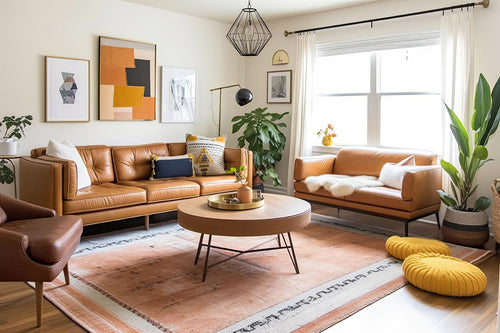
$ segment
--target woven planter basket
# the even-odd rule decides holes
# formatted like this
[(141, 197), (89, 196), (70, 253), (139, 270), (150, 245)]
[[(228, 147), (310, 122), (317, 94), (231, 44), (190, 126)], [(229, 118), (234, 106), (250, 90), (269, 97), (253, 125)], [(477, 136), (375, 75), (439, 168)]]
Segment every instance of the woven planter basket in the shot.
[(481, 247), (487, 242), (489, 238), (488, 215), (483, 211), (477, 212), (459, 211), (447, 207), (447, 208), (443, 223), (442, 233), (444, 241), (466, 246), (477, 247)]
[(492, 185), (491, 186), (493, 193), (493, 198), (492, 219), (492, 227), (493, 233), (496, 243), (500, 243), (500, 196), (496, 189), (497, 186), (500, 181), (500, 179), (496, 179)]

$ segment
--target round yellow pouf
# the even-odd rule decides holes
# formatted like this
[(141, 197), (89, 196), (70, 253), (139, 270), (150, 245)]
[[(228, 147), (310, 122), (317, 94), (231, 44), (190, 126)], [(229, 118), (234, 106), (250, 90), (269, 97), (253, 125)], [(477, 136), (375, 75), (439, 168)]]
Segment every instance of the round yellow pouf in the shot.
[(388, 253), (394, 257), (403, 260), (410, 255), (418, 253), (436, 253), (446, 255), (451, 255), (449, 247), (444, 243), (438, 240), (427, 239), (414, 237), (406, 237), (392, 236), (385, 242), (385, 247)]
[(478, 295), (484, 291), (486, 287), (487, 279), (484, 273), (477, 267), (469, 263), (454, 257), (437, 254), (428, 253), (412, 254), (406, 258), (403, 263), (403, 271), (406, 278), (413, 285), (423, 290), (442, 295), (459, 297), (472, 296)]

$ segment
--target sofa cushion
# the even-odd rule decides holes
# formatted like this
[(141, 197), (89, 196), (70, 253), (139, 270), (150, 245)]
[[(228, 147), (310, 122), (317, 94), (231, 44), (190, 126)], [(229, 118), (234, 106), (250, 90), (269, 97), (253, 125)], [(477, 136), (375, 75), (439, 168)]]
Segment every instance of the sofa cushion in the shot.
[(110, 147), (106, 146), (80, 146), (76, 147), (82, 158), (87, 168), (92, 184), (100, 184), (110, 182), (114, 182), (114, 174)]
[(219, 192), (232, 191), (236, 191), (242, 185), (236, 182), (236, 177), (233, 175), (224, 175), (222, 176), (213, 176), (193, 177), (192, 181), (196, 182), (200, 185), (201, 189), (201, 195), (205, 195)]
[(186, 134), (186, 152), (193, 155), (193, 160), (196, 176), (202, 176), (221, 175), (225, 174), (224, 155), (225, 142), (226, 138), (222, 136), (215, 138), (209, 138), (198, 136), (191, 134)]
[(161, 156), (169, 156), (169, 152), (165, 143), (157, 143), (153, 144), (130, 146), (112, 147), (111, 150), (114, 163), (114, 168), (116, 179), (116, 181), (132, 181), (149, 179), (151, 172), (151, 159), (152, 155)]
[(144, 180), (119, 182), (119, 184), (134, 188), (139, 188), (145, 190), (148, 203), (186, 198), (198, 196), (200, 195), (200, 186), (196, 183), (187, 179), (177, 178), (172, 178), (170, 179)]
[(82, 231), (82, 225), (81, 220), (78, 216), (64, 215), (63, 216), (44, 218), (25, 220), (13, 221), (2, 225), (2, 229), (13, 231), (28, 236), (28, 247), (27, 251), (29, 256), (34, 260), (46, 264), (52, 264), (60, 261), (67, 252), (67, 249), (76, 246), (74, 242), (79, 242)]
[[(396, 189), (385, 187), (364, 187), (358, 189), (351, 195), (342, 198), (342, 200), (377, 206), (406, 211), (413, 211), (414, 202), (411, 200), (402, 200), (401, 191)], [(331, 195), (328, 191), (321, 187), (318, 191), (313, 192), (309, 192), (304, 182), (295, 182), (295, 191), (300, 192), (309, 193), (320, 196), (338, 199)]]
[(106, 184), (92, 185), (77, 192), (77, 194), (73, 200), (64, 200), (64, 214), (72, 214), (110, 209), (146, 203), (146, 192), (144, 189), (132, 186), (124, 186), (112, 183), (104, 183)]
[(415, 161), (416, 165), (431, 165), (437, 163), (437, 154), (429, 152), (391, 149), (387, 149), (368, 147), (347, 147), (341, 149), (338, 153), (333, 169), (333, 173), (347, 175), (368, 175), (378, 177), (382, 168), (385, 163), (397, 163), (411, 155), (415, 156)]

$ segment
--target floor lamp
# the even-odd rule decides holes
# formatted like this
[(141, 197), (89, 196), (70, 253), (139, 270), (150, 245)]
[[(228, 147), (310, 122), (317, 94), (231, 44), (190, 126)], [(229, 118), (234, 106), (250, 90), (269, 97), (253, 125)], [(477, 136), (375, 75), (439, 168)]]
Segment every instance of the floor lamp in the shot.
[(245, 88), (241, 88), (240, 84), (235, 84), (231, 85), (210, 89), (211, 92), (218, 90), (219, 90), (219, 104), (218, 127), (218, 136), (220, 136), (221, 128), (221, 120), (222, 94), (222, 90), (227, 88), (236, 87), (236, 86), (240, 88), (237, 92), (235, 96), (236, 103), (241, 106), (243, 106), (247, 104), (252, 101), (253, 97), (251, 91)]

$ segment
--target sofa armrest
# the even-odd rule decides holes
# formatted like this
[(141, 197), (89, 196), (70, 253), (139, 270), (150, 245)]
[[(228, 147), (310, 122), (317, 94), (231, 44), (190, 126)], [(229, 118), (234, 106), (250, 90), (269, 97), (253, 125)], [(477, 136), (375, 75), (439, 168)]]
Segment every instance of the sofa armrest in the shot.
[(429, 166), (422, 166), (422, 169), (409, 171), (404, 175), (401, 193), (403, 200), (414, 200), (417, 209), (434, 205), (440, 204), (440, 195), (436, 192), (442, 188), (442, 168), (438, 165), (433, 165)]
[(63, 184), (62, 177), (62, 172), (63, 166), (59, 163), (42, 160), (38, 158), (22, 157), (19, 162), (20, 194), (21, 199), (30, 203), (55, 210), (58, 215), (63, 215), (63, 201), (62, 188)]
[(294, 172), (294, 179), (297, 181), (301, 181), (305, 179), (310, 176), (315, 176), (323, 174), (329, 174), (333, 173), (333, 169), (336, 158), (336, 155), (325, 155), (305, 157), (299, 157), (295, 159)]
[(232, 167), (237, 169), (243, 165), (245, 166), (247, 182), (248, 182), (248, 186), (252, 187), (252, 180), (251, 173), (253, 170), (253, 155), (252, 151), (250, 151), (244, 148), (225, 148), (224, 153), (224, 159), (225, 169), (228, 170)]
[(63, 179), (62, 188), (62, 193), (64, 199), (70, 200), (75, 198), (78, 190), (78, 173), (76, 164), (74, 161), (46, 155), (41, 155), (38, 159), (55, 163), (59, 163), (62, 167), (62, 181)]

